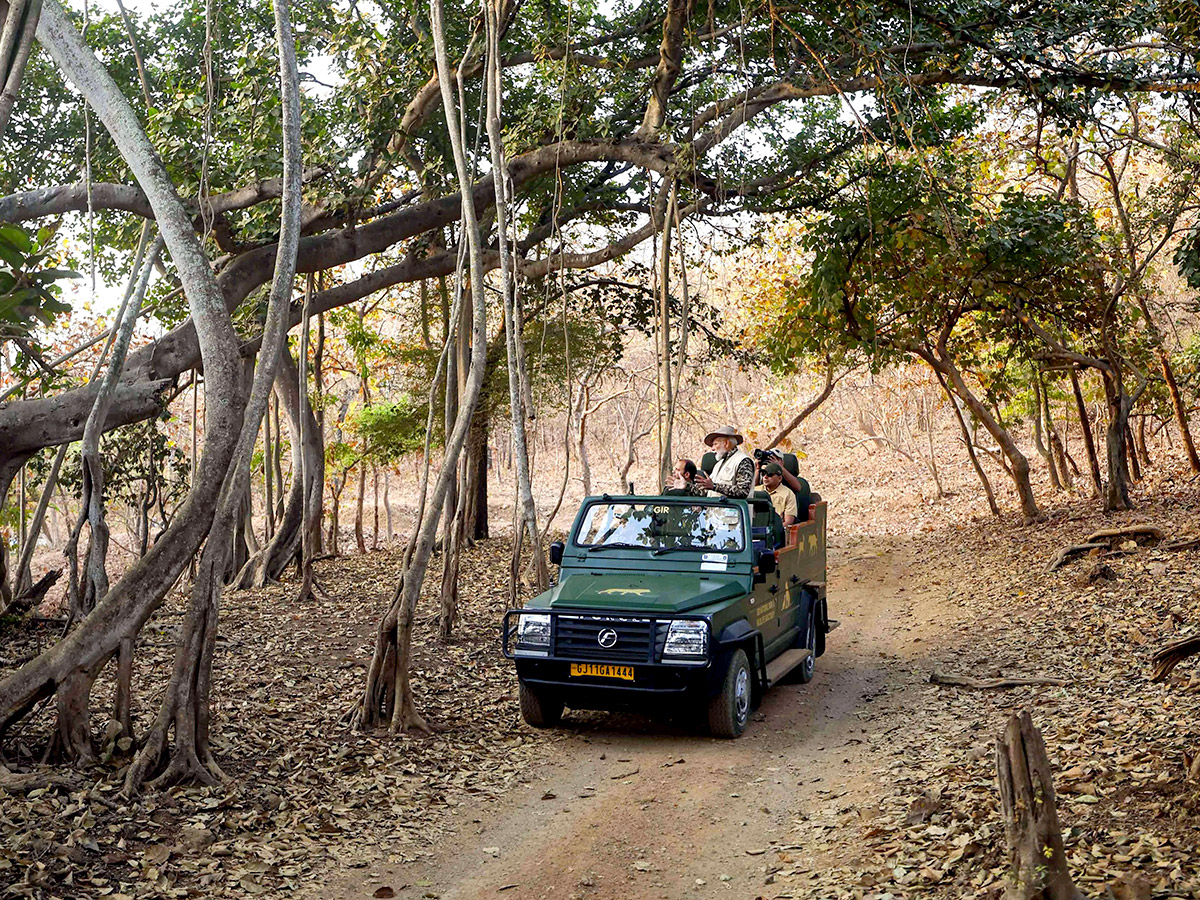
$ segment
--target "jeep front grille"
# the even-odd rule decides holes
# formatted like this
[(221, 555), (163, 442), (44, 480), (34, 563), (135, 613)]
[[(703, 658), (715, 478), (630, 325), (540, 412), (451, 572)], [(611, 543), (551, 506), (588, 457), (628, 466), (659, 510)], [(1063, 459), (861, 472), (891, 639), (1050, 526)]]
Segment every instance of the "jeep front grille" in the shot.
[[(653, 621), (649, 619), (637, 619), (617, 617), (559, 615), (556, 619), (554, 650), (556, 656), (626, 662), (654, 662), (652, 651), (654, 643), (652, 635)], [(602, 647), (598, 640), (602, 630), (611, 629), (617, 633), (616, 643), (609, 648)]]

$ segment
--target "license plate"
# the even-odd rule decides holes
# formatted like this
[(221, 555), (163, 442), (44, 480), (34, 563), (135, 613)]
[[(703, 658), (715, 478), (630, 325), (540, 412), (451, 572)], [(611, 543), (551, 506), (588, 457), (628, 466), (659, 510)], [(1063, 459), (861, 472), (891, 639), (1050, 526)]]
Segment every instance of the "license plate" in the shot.
[(587, 676), (596, 677), (615, 678), (630, 681), (634, 680), (634, 667), (603, 664), (590, 664), (570, 663), (570, 676), (575, 677), (582, 677)]

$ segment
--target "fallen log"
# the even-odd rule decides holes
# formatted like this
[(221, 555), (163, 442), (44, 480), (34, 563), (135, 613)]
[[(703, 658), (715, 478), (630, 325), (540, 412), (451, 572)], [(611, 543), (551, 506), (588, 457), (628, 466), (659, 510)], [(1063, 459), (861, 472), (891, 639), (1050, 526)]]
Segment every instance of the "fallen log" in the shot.
[(1068, 684), (1068, 680), (1047, 676), (1017, 677), (1001, 677), (986, 679), (980, 679), (968, 676), (949, 674), (935, 669), (930, 676), (930, 683), (946, 686), (953, 686), (977, 689), (1000, 689), (1025, 686), (1064, 686)]
[(1051, 573), (1060, 567), (1072, 557), (1088, 553), (1094, 550), (1108, 550), (1110, 546), (1106, 543), (1090, 542), (1076, 545), (1071, 545), (1061, 548), (1046, 566), (1045, 573)]
[(1178, 664), (1189, 657), (1200, 653), (1200, 633), (1178, 640), (1157, 651), (1152, 658), (1153, 671), (1151, 677), (1151, 681), (1156, 683), (1164, 681)]
[(1028, 712), (1011, 716), (1005, 731), (996, 738), (995, 756), (1009, 870), (1005, 900), (1083, 900), (1070, 875), (1057, 813), (1052, 774), (1044, 743)]

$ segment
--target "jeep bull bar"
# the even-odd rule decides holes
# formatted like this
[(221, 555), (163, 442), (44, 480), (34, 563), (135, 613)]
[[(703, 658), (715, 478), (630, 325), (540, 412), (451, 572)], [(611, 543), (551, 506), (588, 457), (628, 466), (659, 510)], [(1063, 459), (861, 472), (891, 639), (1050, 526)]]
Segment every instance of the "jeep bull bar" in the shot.
[[(523, 609), (506, 610), (502, 623), (502, 650), (505, 658), (623, 665), (703, 668), (711, 664), (711, 649), (716, 642), (707, 616), (692, 614), (618, 614), (585, 609)], [(537, 620), (537, 641), (521, 641), (519, 631), (522, 617), (532, 617)], [(671, 623), (702, 623), (702, 627), (692, 626), (686, 628), (688, 635), (674, 635)], [(673, 641), (673, 652), (667, 653), (668, 637), (681, 639)], [(678, 652), (681, 644), (685, 652)]]

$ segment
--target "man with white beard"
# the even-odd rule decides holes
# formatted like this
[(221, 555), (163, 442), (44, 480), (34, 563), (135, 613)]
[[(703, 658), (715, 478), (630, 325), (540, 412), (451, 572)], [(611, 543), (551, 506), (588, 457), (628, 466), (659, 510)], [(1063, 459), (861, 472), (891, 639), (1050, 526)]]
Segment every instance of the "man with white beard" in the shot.
[(703, 440), (715, 453), (717, 461), (711, 473), (698, 472), (688, 489), (689, 493), (700, 496), (723, 496), (735, 499), (745, 499), (750, 497), (753, 489), (755, 466), (754, 460), (739, 447), (744, 439), (733, 426), (726, 425), (710, 433)]

